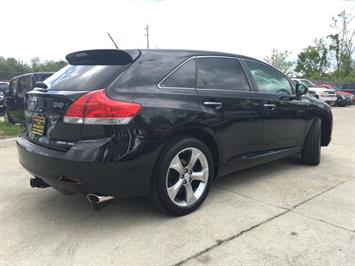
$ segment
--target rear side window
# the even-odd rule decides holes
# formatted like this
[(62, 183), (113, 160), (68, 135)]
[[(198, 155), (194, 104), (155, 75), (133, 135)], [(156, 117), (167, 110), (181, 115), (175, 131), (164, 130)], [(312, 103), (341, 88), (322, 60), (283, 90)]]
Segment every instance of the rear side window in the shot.
[(53, 74), (34, 74), (32, 80), (33, 78), (33, 84), (35, 84), (37, 82), (42, 82), (52, 75)]
[(12, 80), (10, 83), (10, 92), (11, 90), (13, 94), (16, 94), (17, 92), (18, 87), (17, 80)]
[(43, 81), (50, 77), (52, 74), (47, 74), (49, 75), (44, 75), (41, 77), (41, 81)]
[(168, 87), (189, 88), (195, 88), (195, 60), (193, 59), (188, 61), (181, 66), (173, 72), (161, 83), (161, 87)]
[(249, 91), (249, 86), (245, 74), (240, 63), (237, 59), (227, 58), (210, 58), (198, 58), (198, 70), (197, 87), (203, 89), (211, 89), (232, 90)]
[(47, 85), (49, 90), (77, 91), (90, 91), (99, 89), (103, 88), (107, 86), (121, 73), (126, 70), (129, 65), (121, 66), (123, 65), (67, 65), (44, 81)]
[(17, 92), (18, 96), (23, 97), (25, 93), (31, 90), (32, 88), (31, 80), (30, 76), (24, 76), (26, 77), (21, 77), (18, 81), (18, 90)]

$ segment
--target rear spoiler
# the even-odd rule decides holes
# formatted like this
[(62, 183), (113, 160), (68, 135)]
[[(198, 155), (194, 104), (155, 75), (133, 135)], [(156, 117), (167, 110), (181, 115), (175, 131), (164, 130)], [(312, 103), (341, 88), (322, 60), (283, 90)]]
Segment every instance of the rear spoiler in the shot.
[(69, 64), (74, 65), (126, 65), (131, 63), (135, 61), (140, 54), (140, 50), (127, 50), (127, 51), (115, 49), (101, 49), (99, 50), (87, 50), (74, 52), (67, 55), (66, 58)]

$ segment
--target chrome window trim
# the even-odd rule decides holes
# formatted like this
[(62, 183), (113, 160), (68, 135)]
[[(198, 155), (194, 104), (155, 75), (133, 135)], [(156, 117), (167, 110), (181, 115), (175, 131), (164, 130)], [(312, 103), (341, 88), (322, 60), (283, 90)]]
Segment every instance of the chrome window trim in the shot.
[(203, 56), (196, 56), (196, 58), (220, 58), (231, 59), (238, 60), (241, 58), (231, 56), (227, 56), (215, 55), (207, 55)]
[(249, 92), (253, 92), (253, 87), (252, 87), (248, 78), (248, 74), (245, 70), (241, 61), (243, 59), (237, 56), (231, 56), (213, 55), (207, 55), (205, 56), (196, 56), (196, 58), (219, 58), (228, 59), (237, 60), (241, 67), (242, 71), (243, 72), (248, 85), (248, 90), (227, 89), (219, 89), (201, 88), (197, 87), (197, 80), (196, 83), (196, 90), (210, 90), (215, 91), (234, 92), (239, 92), (237, 93), (243, 92), (241, 93)]
[(175, 72), (181, 67), (185, 64), (191, 60), (195, 59), (197, 57), (193, 56), (191, 57), (190, 57), (181, 63), (166, 75), (157, 85), (159, 89), (182, 89), (189, 90), (194, 89), (196, 88), (184, 87), (176, 87), (162, 86), (161, 84), (166, 80)]
[[(293, 85), (294, 83), (291, 78), (290, 78), (282, 72), (276, 68), (264, 62), (252, 59), (246, 58), (248, 59), (243, 59), (244, 61), (255, 62), (253, 63), (258, 63), (265, 66), (271, 68), (269, 69), (273, 69), (276, 72), (280, 74), (287, 80), (291, 88), (292, 94), (290, 95), (296, 95), (294, 86)], [(275, 93), (270, 93), (270, 92), (267, 94), (272, 94), (279, 95), (281, 94)], [(252, 75), (248, 66), (247, 67), (250, 74), (251, 75)], [(263, 91), (256, 90), (256, 92), (262, 93), (261, 92)], [(253, 78), (254, 82), (255, 82), (254, 76)]]
[[(162, 86), (161, 84), (167, 79), (176, 71), (185, 64), (191, 60), (197, 59), (200, 58), (221, 58), (238, 60), (241, 58), (237, 57), (227, 56), (215, 55), (202, 55), (198, 56), (192, 56), (187, 59), (181, 63), (165, 76), (157, 85), (159, 89), (181, 89), (185, 90), (198, 89), (197, 87), (193, 88), (189, 87), (174, 87)], [(225, 90), (228, 91), (233, 91), (231, 90)]]

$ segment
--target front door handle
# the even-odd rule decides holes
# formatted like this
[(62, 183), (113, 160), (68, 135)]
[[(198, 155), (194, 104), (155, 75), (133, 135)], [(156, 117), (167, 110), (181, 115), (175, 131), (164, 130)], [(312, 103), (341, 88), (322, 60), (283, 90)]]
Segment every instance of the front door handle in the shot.
[(263, 105), (265, 109), (272, 110), (276, 109), (276, 105), (274, 104), (270, 104), (266, 103)]
[(213, 102), (207, 101), (203, 103), (205, 106), (210, 106), (215, 108), (216, 109), (221, 109), (222, 107), (222, 103), (220, 102)]

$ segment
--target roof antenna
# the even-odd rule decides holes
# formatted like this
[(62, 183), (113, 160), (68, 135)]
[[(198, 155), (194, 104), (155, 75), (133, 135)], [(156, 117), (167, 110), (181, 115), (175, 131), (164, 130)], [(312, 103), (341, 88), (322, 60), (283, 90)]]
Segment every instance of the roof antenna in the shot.
[(113, 43), (117, 50), (118, 49), (119, 49), (113, 38), (111, 36), (109, 32), (107, 32), (107, 34)]

